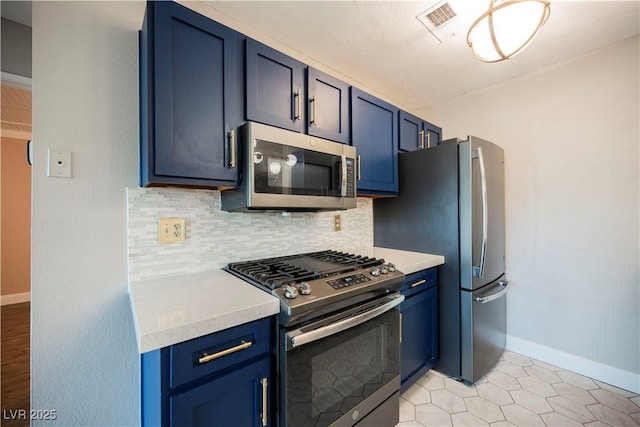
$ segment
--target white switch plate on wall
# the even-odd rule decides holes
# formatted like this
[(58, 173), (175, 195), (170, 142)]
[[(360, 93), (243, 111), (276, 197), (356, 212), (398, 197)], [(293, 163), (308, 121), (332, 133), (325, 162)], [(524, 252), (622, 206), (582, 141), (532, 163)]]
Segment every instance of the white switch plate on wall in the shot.
[(47, 176), (50, 177), (71, 178), (71, 152), (54, 149), (48, 149), (48, 161)]

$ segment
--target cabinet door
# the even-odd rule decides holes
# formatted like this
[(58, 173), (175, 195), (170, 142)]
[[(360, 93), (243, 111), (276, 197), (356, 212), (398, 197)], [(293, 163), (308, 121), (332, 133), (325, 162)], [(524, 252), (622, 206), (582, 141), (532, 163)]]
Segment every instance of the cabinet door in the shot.
[(400, 307), (402, 318), (401, 368), (402, 391), (404, 391), (433, 366), (437, 360), (438, 317), (437, 312), (437, 287), (434, 286), (430, 288), (406, 298)]
[(441, 141), (441, 128), (434, 125), (404, 111), (399, 111), (399, 151), (413, 151), (419, 149), (429, 148), (438, 145)]
[(259, 122), (299, 132), (305, 132), (306, 114), (306, 95), (304, 86), (305, 68), (304, 64), (282, 53), (251, 39), (247, 39), (246, 54), (246, 114), (247, 120)]
[(428, 122), (424, 122), (423, 127), (425, 134), (425, 147), (433, 147), (437, 145), (441, 142), (442, 138), (442, 129), (439, 127), (432, 124)]
[(148, 2), (147, 15), (141, 37), (141, 101), (142, 105), (141, 176), (142, 185), (165, 184), (176, 184), (200, 186), (237, 185), (239, 171), (233, 165), (231, 132), (239, 123), (237, 100), (238, 86), (238, 36), (236, 32), (173, 2)]
[(399, 150), (404, 151), (412, 151), (423, 148), (423, 120), (404, 111), (399, 111)]
[[(171, 427), (178, 427), (188, 426), (193, 427), (223, 427), (232, 426), (255, 427), (272, 425), (273, 413), (271, 409), (271, 391), (274, 386), (270, 373), (270, 364), (269, 359), (265, 358), (182, 393), (176, 394), (170, 397)], [(265, 416), (266, 424), (262, 423)]]
[(349, 109), (349, 85), (331, 76), (309, 67), (308, 72), (308, 134), (348, 144), (350, 136)]
[(352, 87), (351, 97), (352, 107), (352, 145), (356, 147), (358, 159), (358, 194), (398, 194), (397, 148), (398, 137), (397, 128), (398, 109), (394, 106), (360, 90)]

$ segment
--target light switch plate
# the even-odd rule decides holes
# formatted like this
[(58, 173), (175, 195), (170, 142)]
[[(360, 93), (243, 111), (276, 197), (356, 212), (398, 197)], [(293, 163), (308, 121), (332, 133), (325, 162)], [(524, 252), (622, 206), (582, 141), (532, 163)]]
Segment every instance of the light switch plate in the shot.
[(71, 178), (72, 174), (71, 152), (54, 149), (49, 148), (48, 151), (48, 162), (47, 175), (48, 177)]

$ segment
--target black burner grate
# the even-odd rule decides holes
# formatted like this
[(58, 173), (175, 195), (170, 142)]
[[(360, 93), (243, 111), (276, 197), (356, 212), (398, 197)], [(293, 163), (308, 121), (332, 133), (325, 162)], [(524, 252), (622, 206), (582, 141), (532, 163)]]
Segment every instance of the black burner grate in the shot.
[(308, 281), (341, 273), (383, 264), (385, 260), (342, 252), (328, 250), (318, 252), (235, 263), (229, 263), (225, 269), (234, 273), (254, 283), (274, 289), (288, 283)]
[(306, 254), (308, 256), (312, 258), (322, 260), (322, 261), (342, 265), (356, 266), (359, 268), (365, 268), (383, 264), (385, 260), (365, 256), (352, 254), (344, 252), (331, 251), (325, 251)]

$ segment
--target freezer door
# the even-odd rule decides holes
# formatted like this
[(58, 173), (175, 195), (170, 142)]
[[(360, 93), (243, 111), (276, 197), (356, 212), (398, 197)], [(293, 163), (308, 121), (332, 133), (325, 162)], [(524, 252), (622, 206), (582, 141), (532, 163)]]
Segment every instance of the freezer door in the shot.
[(489, 371), (497, 362), (505, 348), (506, 338), (506, 297), (508, 282), (502, 277), (497, 281), (481, 289), (474, 291), (461, 290), (461, 306), (462, 310), (461, 327), (461, 378), (470, 383), (474, 383)]
[(478, 289), (492, 282), (505, 273), (505, 238), (504, 151), (497, 145), (475, 137), (471, 137), (459, 144), (460, 204), (460, 246), (461, 288), (469, 290)]

